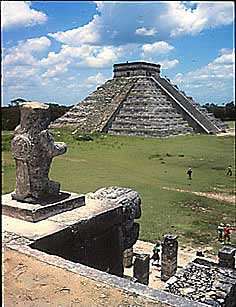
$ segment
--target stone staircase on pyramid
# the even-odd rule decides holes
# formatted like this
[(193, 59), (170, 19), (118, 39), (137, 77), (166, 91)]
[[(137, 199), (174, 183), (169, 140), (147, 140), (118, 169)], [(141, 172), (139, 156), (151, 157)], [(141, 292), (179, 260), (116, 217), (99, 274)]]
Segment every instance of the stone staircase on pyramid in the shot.
[(117, 108), (119, 108), (120, 102), (124, 100), (127, 94), (135, 83), (136, 79), (134, 78), (120, 78), (118, 79), (113, 79), (109, 80), (100, 86), (80, 103), (71, 108), (70, 110), (51, 124), (50, 127), (55, 128), (67, 126), (76, 128), (78, 130), (84, 132), (93, 132), (97, 131), (104, 132), (108, 124), (112, 119), (113, 114), (117, 111)]
[(179, 114), (173, 106), (171, 101), (161, 89), (157, 87), (156, 83), (148, 77), (141, 77), (140, 76), (123, 102), (123, 105), (113, 121), (111, 126), (108, 130), (108, 133), (115, 134), (122, 134), (146, 136), (159, 137), (167, 137), (167, 136), (193, 133), (193, 128), (189, 126), (188, 122), (182, 118), (181, 114)]
[(230, 127), (221, 120), (215, 117), (213, 113), (209, 112), (206, 108), (202, 106), (198, 103), (197, 102), (193, 102), (194, 107), (204, 114), (211, 120), (213, 124), (217, 126), (221, 131), (224, 131)]
[(215, 118), (214, 114), (209, 112), (206, 108), (202, 107), (200, 104), (193, 101), (192, 97), (187, 96), (183, 91), (180, 91), (176, 85), (171, 84), (170, 80), (166, 78), (159, 78), (155, 81), (157, 82), (173, 97), (175, 106), (180, 110), (184, 117), (186, 117), (193, 127), (195, 127), (196, 132), (201, 132), (209, 134), (214, 134), (222, 132), (229, 128), (227, 124), (223, 123), (220, 119)]
[(143, 62), (134, 62), (132, 63), (123, 63), (114, 65), (114, 77), (99, 87), (79, 104), (71, 108), (68, 112), (51, 124), (52, 128), (68, 126), (74, 127), (76, 131), (87, 132), (103, 132), (111, 134), (117, 134), (134, 135), (156, 137), (166, 137), (178, 135), (184, 135), (196, 132), (211, 134), (215, 134), (223, 131), (228, 127), (223, 123), (214, 117), (214, 115), (188, 97), (167, 79), (160, 77), (160, 65)]

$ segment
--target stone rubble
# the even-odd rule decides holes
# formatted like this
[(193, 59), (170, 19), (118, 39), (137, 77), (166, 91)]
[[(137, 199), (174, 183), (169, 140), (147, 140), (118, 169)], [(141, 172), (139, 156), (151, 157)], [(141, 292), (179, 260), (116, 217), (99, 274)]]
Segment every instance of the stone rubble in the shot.
[(166, 282), (165, 291), (169, 292), (173, 294), (187, 298), (191, 300), (196, 301), (214, 306), (228, 306), (232, 307), (235, 306), (236, 298), (236, 270), (234, 269), (221, 268), (215, 264), (208, 262), (207, 260), (203, 261), (198, 261), (198, 257), (194, 262), (189, 263), (186, 267), (178, 272)]

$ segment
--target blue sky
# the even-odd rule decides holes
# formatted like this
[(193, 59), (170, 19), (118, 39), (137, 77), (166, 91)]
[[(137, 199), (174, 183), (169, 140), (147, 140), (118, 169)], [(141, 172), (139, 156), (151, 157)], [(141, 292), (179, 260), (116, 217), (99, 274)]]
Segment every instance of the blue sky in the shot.
[(113, 64), (128, 61), (147, 61), (161, 64), (161, 75), (169, 78), (196, 101), (203, 104), (208, 103), (224, 104), (234, 100), (234, 76), (235, 72), (234, 39), (234, 6), (233, 1), (216, 2), (190, 1), (168, 1), (164, 2), (152, 1), (41, 1), (1, 1), (2, 35), (2, 89), (2, 99), (3, 105), (8, 105), (11, 99), (18, 97), (41, 102), (53, 102), (65, 105), (77, 104), (97, 87), (112, 77)]

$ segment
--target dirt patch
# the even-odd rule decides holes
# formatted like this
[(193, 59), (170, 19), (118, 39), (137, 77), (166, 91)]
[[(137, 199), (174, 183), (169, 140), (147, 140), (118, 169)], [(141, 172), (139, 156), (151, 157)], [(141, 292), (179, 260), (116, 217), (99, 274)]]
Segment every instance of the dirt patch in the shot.
[(109, 306), (113, 307), (144, 306), (144, 307), (161, 306), (159, 304), (147, 299), (110, 286), (105, 284), (56, 267), (9, 249), (5, 249), (3, 263), (4, 274), (3, 278), (4, 282), (3, 295), (4, 300), (3, 307), (10, 307), (14, 306), (23, 307), (43, 307), (47, 306), (58, 307), (72, 307), (76, 306), (85, 307), (91, 306), (94, 307)]
[[(3, 259), (3, 289), (4, 307), (10, 307), (14, 306), (23, 307), (42, 307), (46, 306), (65, 307), (71, 307), (75, 306), (86, 307), (90, 306), (95, 307), (105, 306), (114, 307), (131, 307), (129, 306), (145, 307), (160, 306), (159, 303), (113, 287), (103, 283), (82, 276), (38, 260), (34, 258), (9, 249), (5, 247)], [(179, 248), (178, 259), (178, 270), (180, 269), (195, 258), (197, 250), (191, 247), (182, 247)], [(162, 289), (165, 283), (160, 280), (161, 271), (160, 267), (150, 265), (150, 279), (149, 287)], [(152, 254), (153, 243), (141, 241), (137, 241), (134, 247), (134, 252)], [(133, 270), (128, 268), (124, 274), (129, 275), (127, 270)]]
[(195, 194), (196, 195), (206, 197), (212, 199), (218, 200), (219, 201), (223, 201), (234, 204), (236, 199), (235, 195), (229, 195), (222, 193), (204, 192), (197, 192), (188, 190), (178, 189), (167, 187), (162, 187), (162, 189), (175, 191), (180, 192)]

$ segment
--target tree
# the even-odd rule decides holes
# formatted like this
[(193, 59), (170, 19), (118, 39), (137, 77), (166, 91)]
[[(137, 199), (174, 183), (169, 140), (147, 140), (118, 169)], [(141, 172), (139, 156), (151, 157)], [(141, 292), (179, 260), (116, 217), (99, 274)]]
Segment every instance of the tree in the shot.
[(225, 107), (225, 118), (231, 120), (235, 120), (236, 118), (236, 111), (235, 106), (233, 101), (230, 101), (232, 102), (226, 104)]

